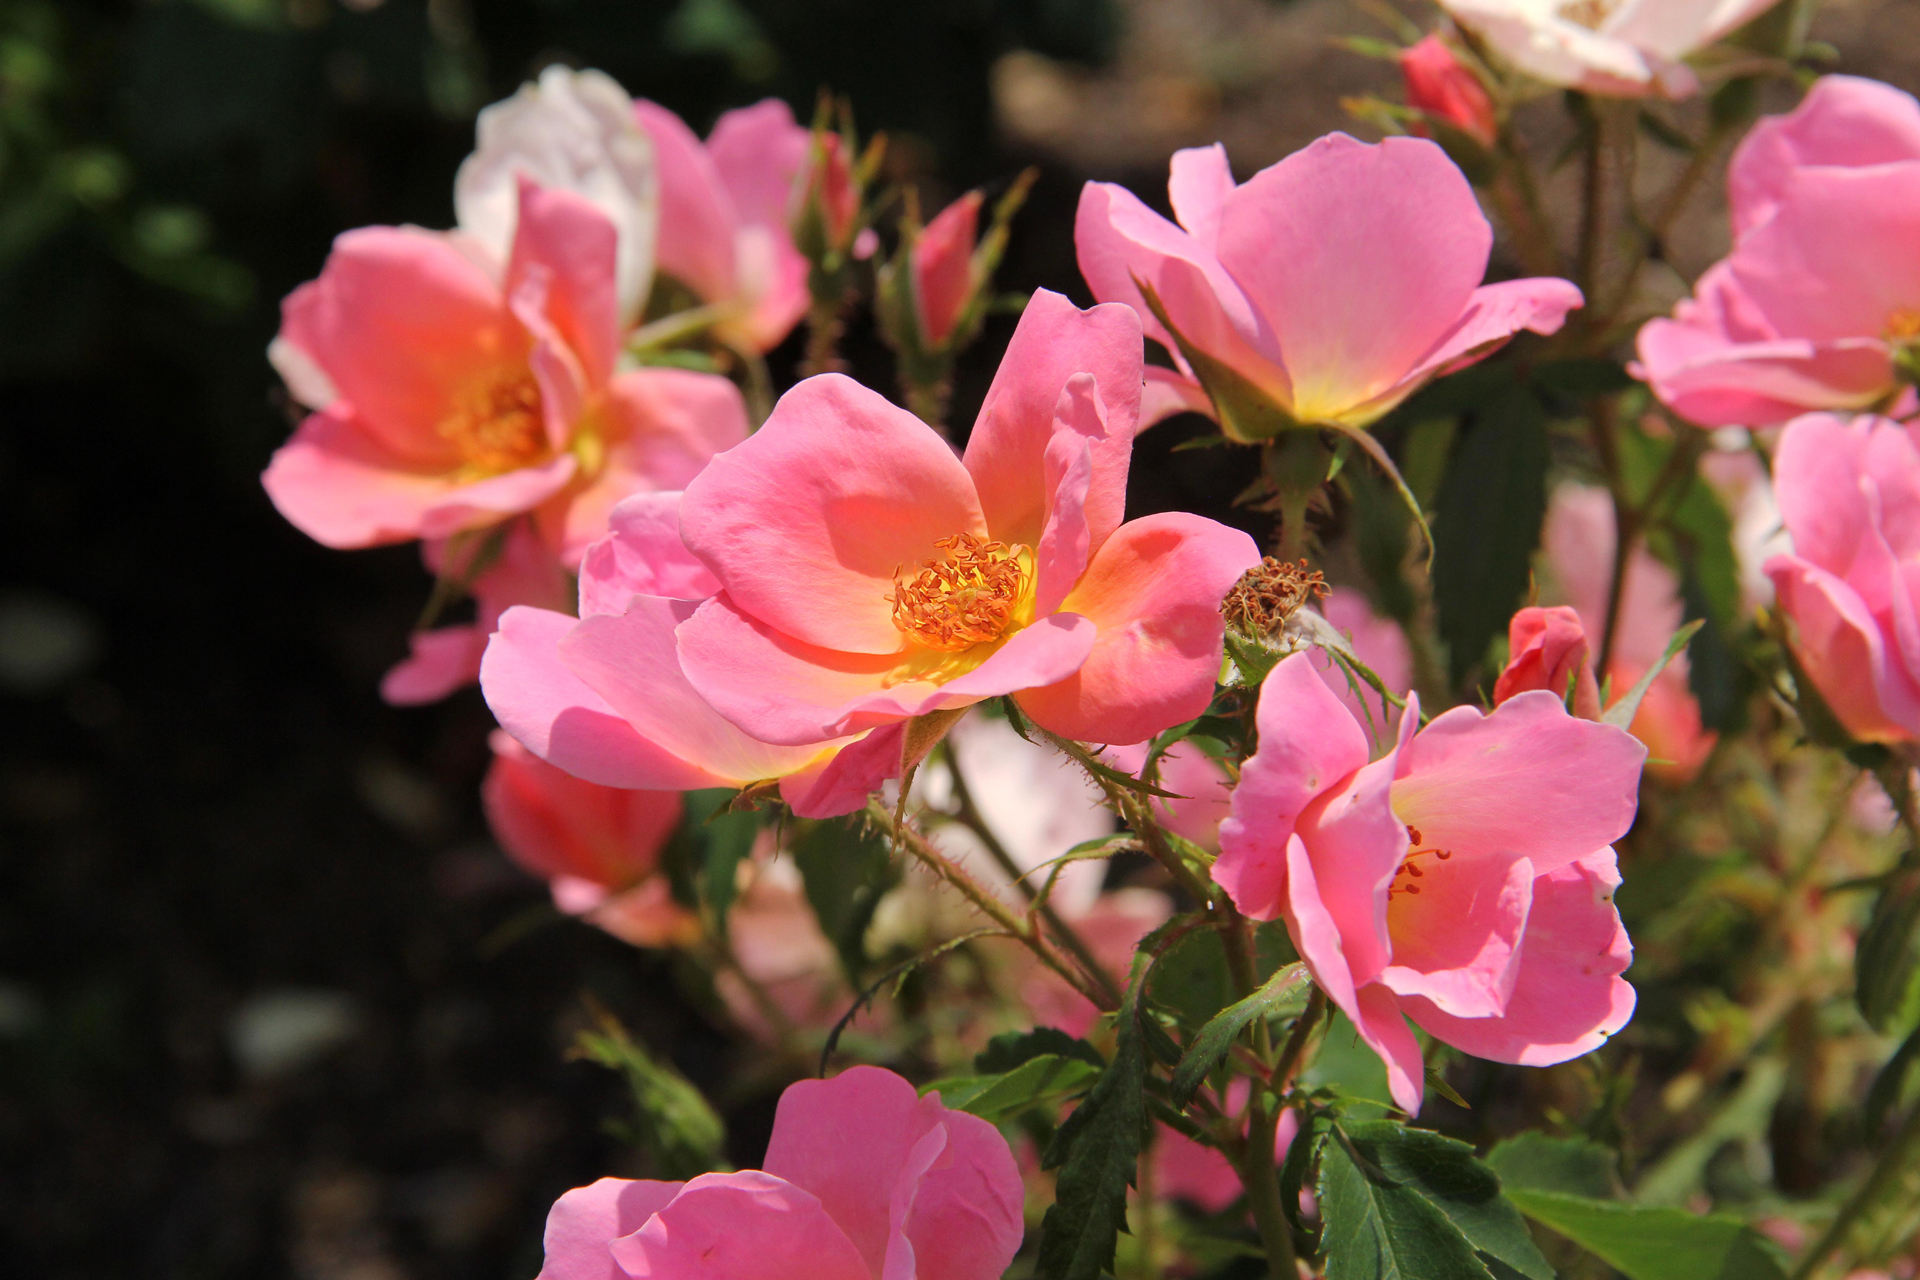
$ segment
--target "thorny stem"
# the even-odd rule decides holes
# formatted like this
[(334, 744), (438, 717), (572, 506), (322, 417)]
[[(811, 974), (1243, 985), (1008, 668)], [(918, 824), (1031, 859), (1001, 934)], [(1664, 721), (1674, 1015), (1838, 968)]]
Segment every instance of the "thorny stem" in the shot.
[(950, 380), (944, 377), (924, 382), (903, 376), (902, 383), (908, 409), (923, 421), (945, 436), (947, 432), (946, 420), (951, 392)]
[(1110, 974), (1077, 931), (1060, 916), (1050, 902), (1042, 900), (1022, 869), (979, 813), (954, 754), (948, 751), (946, 764), (953, 783), (959, 820), (978, 837), (989, 855), (1009, 877), (1015, 887), (1037, 911), (1056, 941), (1070, 953), (1090, 978), (1110, 996), (1114, 1007), (1118, 1006), (1122, 993)]
[[(1256, 1086), (1248, 1105), (1248, 1134), (1240, 1173), (1266, 1254), (1271, 1280), (1297, 1280), (1298, 1272), (1291, 1228), (1281, 1201), (1276, 1168), (1278, 1111), (1268, 1109), (1266, 1091)], [(1130, 792), (1118, 797), (1122, 810), (1149, 853), (1169, 869), (1214, 921), (1221, 933), (1237, 995), (1243, 998), (1259, 987), (1248, 922), (1225, 895), (1209, 887), (1169, 845), (1147, 802)], [(1264, 1063), (1272, 1053), (1264, 1020), (1256, 1020), (1252, 1028), (1256, 1056)]]
[(1499, 164), (1496, 192), (1504, 218), (1514, 239), (1516, 251), (1529, 272), (1541, 275), (1558, 275), (1560, 268), (1559, 255), (1530, 162), (1515, 142), (1509, 129), (1503, 129), (1497, 143), (1496, 154)]
[(1793, 1274), (1793, 1280), (1808, 1280), (1819, 1272), (1826, 1260), (1843, 1246), (1849, 1233), (1860, 1218), (1869, 1213), (1907, 1171), (1907, 1166), (1920, 1156), (1920, 1103), (1908, 1114), (1866, 1178), (1842, 1207), (1829, 1228), (1801, 1261)]
[(1269, 1078), (1270, 1087), (1276, 1092), (1284, 1092), (1290, 1085), (1292, 1078), (1304, 1064), (1305, 1054), (1313, 1033), (1327, 1012), (1328, 1003), (1322, 990), (1317, 985), (1312, 988), (1307, 1005), (1298, 1019)]
[(1716, 126), (1700, 145), (1686, 167), (1668, 191), (1653, 219), (1636, 241), (1635, 249), (1620, 279), (1617, 293), (1590, 327), (1596, 335), (1608, 334), (1632, 301), (1639, 276), (1646, 264), (1658, 254), (1664, 257), (1666, 244), (1675, 223), (1701, 182), (1714, 167), (1714, 162), (1729, 131)]
[(1592, 125), (1583, 154), (1581, 215), (1577, 240), (1576, 282), (1585, 296), (1591, 297), (1599, 264), (1606, 197), (1605, 182), (1605, 111), (1595, 100), (1589, 99), (1589, 109), (1592, 113)]
[(1047, 941), (995, 896), (972, 879), (964, 870), (949, 860), (907, 822), (895, 822), (895, 814), (877, 799), (870, 801), (865, 811), (868, 818), (888, 834), (896, 848), (911, 854), (958, 891), (1010, 935), (1022, 941), (1037, 958), (1104, 1013), (1118, 1008), (1119, 1002), (1066, 964)]
[(844, 298), (839, 295), (828, 298), (815, 298), (810, 311), (806, 352), (799, 371), (802, 377), (840, 371), (845, 367), (837, 351), (844, 328)]

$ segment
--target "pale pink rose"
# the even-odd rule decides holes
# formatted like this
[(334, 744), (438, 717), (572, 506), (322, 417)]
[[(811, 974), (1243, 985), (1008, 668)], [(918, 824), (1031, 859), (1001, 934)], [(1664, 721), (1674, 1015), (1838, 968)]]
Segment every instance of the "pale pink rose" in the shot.
[(788, 1087), (779, 1103), (763, 1169), (703, 1175), (684, 1183), (608, 1178), (563, 1194), (548, 1216), (541, 1280), (615, 1280), (698, 1276), (707, 1280), (998, 1280), (1023, 1241), (1022, 1183), (1007, 1141), (985, 1120), (945, 1108), (936, 1094), (921, 1098), (909, 1082), (884, 1069), (862, 1066), (827, 1080), (805, 1080)]
[[(833, 942), (826, 937), (806, 896), (803, 879), (791, 858), (763, 857), (746, 869), (746, 882), (728, 914), (728, 935), (738, 971), (725, 967), (713, 974), (715, 989), (742, 1030), (764, 1043), (774, 1043), (781, 1037), (777, 1020), (792, 1028), (821, 1033), (834, 1025), (848, 1010), (854, 1000)], [(870, 1026), (875, 1013), (862, 1016), (860, 1026)]]
[(1538, 278), (1483, 285), (1493, 234), (1465, 177), (1438, 146), (1423, 139), (1391, 138), (1372, 146), (1332, 133), (1236, 186), (1222, 145), (1178, 151), (1172, 159), (1169, 189), (1176, 226), (1118, 185), (1090, 182), (1083, 190), (1074, 233), (1081, 270), (1096, 298), (1136, 307), (1148, 334), (1168, 349), (1179, 370), (1147, 370), (1155, 412), (1201, 407), (1205, 399), (1173, 334), (1154, 316), (1135, 280), (1151, 286), (1180, 337), (1205, 356), (1231, 369), (1296, 421), (1359, 428), (1374, 422), (1431, 379), (1485, 357), (1522, 329), (1553, 334), (1582, 299), (1578, 289), (1564, 280)]
[(692, 290), (702, 302), (727, 312), (717, 331), (755, 351), (769, 351), (783, 340), (808, 308), (807, 263), (795, 247), (789, 225), (798, 198), (796, 189), (807, 162), (809, 136), (782, 101), (771, 99), (720, 115), (704, 145), (675, 113), (650, 101), (636, 100), (632, 109), (654, 144), (662, 190), (657, 269)]
[(1795, 113), (1763, 121), (1737, 153), (1728, 178), (1737, 241), (1731, 254), (1701, 276), (1692, 298), (1677, 305), (1672, 319), (1651, 320), (1639, 331), (1636, 372), (1675, 413), (1703, 425), (1773, 426), (1810, 410), (1859, 410), (1888, 402), (1901, 388), (1897, 360), (1920, 340), (1920, 103), (1897, 89), (1853, 78), (1830, 77), (1820, 81)]
[(289, 294), (272, 356), (315, 411), (274, 456), (262, 480), (281, 514), (318, 541), (340, 549), (448, 536), (531, 511), (545, 541), (567, 565), (604, 532), (607, 509), (635, 490), (681, 488), (714, 454), (743, 438), (748, 425), (740, 393), (723, 377), (669, 369), (615, 370), (622, 340), (615, 288), (616, 233), (612, 224), (583, 197), (521, 181), (512, 255), (502, 264), (464, 234), (369, 226), (340, 236), (320, 277)]
[(555, 905), (636, 946), (663, 947), (685, 942), (698, 933), (698, 918), (674, 901), (670, 883), (659, 867), (662, 850), (680, 820), (683, 805), (679, 793), (605, 788), (578, 779), (534, 757), (504, 732), (496, 730), (489, 739), (495, 757), (480, 790), (489, 825), (501, 846), (524, 870), (549, 882)]
[(1602, 708), (1586, 632), (1578, 611), (1568, 606), (1523, 608), (1514, 615), (1509, 626), (1509, 661), (1496, 680), (1493, 695), (1495, 706), (1522, 692), (1544, 690), (1569, 701), (1574, 714), (1584, 719), (1599, 720)]
[(1765, 566), (1775, 585), (1778, 608), (1789, 622), (1789, 640), (1799, 664), (1847, 731), (1864, 741), (1899, 742), (1920, 738), (1920, 622), (1915, 618), (1913, 562), (1920, 553), (1920, 452), (1909, 429), (1886, 419), (1809, 415), (1791, 423), (1780, 439), (1773, 466), (1778, 499), (1794, 553), (1775, 557)]
[[(505, 609), (517, 604), (567, 611), (573, 603), (574, 585), (570, 574), (528, 521), (515, 521), (505, 527), (496, 559), (471, 579), (469, 589), (476, 602), (475, 622), (415, 632), (410, 639), (410, 654), (386, 673), (380, 685), (381, 696), (392, 705), (431, 704), (476, 681), (487, 643)], [(447, 540), (423, 543), (423, 555), (430, 572), (451, 572)], [(455, 554), (478, 555), (483, 547), (477, 542), (454, 549)]]
[(1493, 100), (1477, 74), (1463, 64), (1450, 45), (1437, 35), (1430, 34), (1398, 55), (1408, 105), (1431, 119), (1444, 122), (1486, 147), (1494, 145), (1498, 127)]
[(678, 530), (679, 494), (639, 494), (614, 508), (607, 537), (587, 550), (580, 565), (579, 617), (526, 605), (507, 609), (488, 643), (480, 674), (483, 693), (502, 726), (536, 756), (592, 783), (643, 790), (679, 790), (780, 780), (782, 796), (804, 817), (827, 817), (861, 808), (870, 792), (900, 768), (900, 731), (797, 746), (775, 746), (750, 738), (716, 713), (685, 680), (675, 649), (674, 631), (719, 584), (684, 548)]
[(831, 374), (807, 379), (785, 395), (761, 431), (718, 458), (686, 489), (681, 534), (724, 588), (678, 629), (680, 665), (695, 688), (740, 729), (771, 743), (814, 743), (1011, 693), (1030, 719), (1062, 736), (1095, 742), (1135, 742), (1200, 713), (1211, 698), (1225, 630), (1218, 603), (1259, 554), (1248, 536), (1202, 517), (1170, 512), (1122, 524), (1126, 477), (1141, 385), (1141, 338), (1135, 314), (1123, 306), (1081, 310), (1043, 290), (1028, 304), (960, 460), (931, 427), (848, 378)]
[[(1572, 484), (1559, 486), (1551, 497), (1542, 536), (1544, 556), (1556, 586), (1578, 614), (1586, 636), (1599, 637), (1605, 624), (1616, 540), (1612, 500), (1604, 489)], [(1665, 563), (1636, 543), (1629, 559), (1608, 669), (1598, 677), (1610, 681), (1610, 697), (1619, 698), (1660, 660), (1673, 636), (1684, 623), (1685, 608), (1679, 580)], [(1668, 782), (1685, 782), (1696, 774), (1714, 748), (1718, 736), (1704, 727), (1699, 706), (1689, 687), (1687, 655), (1682, 651), (1662, 670), (1642, 702), (1629, 729), (1648, 746), (1653, 758), (1646, 771)]]
[(1448, 13), (1523, 72), (1546, 83), (1612, 97), (1664, 96), (1677, 99), (1699, 92), (1699, 80), (1683, 60), (1770, 9), (1779, 0), (1439, 0)]
[(1419, 731), (1412, 698), (1394, 746), (1370, 763), (1367, 734), (1315, 673), (1308, 654), (1295, 654), (1275, 668), (1262, 687), (1257, 714), (1260, 748), (1244, 767), (1213, 874), (1243, 912), (1256, 919), (1282, 919), (1317, 983), (1385, 1062), (1393, 1098), (1404, 1111), (1418, 1112), (1424, 1080), (1420, 1046), (1404, 1020), (1409, 1017), (1436, 1038), (1483, 1059), (1538, 1066), (1567, 1061), (1599, 1046), (1631, 1017), (1635, 992), (1622, 978), (1632, 953), (1612, 897), (1619, 880), (1612, 843), (1633, 823), (1645, 746), (1617, 728), (1572, 717), (1551, 693), (1521, 693), (1486, 715), (1472, 707), (1453, 708)]
[(973, 190), (948, 206), (922, 230), (912, 249), (912, 261), (920, 334), (926, 347), (936, 348), (943, 344), (954, 329), (975, 288), (972, 259), (983, 197)]
[(529, 179), (545, 189), (569, 191), (590, 201), (613, 225), (617, 231), (616, 274), (620, 319), (628, 324), (637, 320), (650, 286), (660, 202), (652, 145), (633, 117), (629, 98), (616, 82), (601, 72), (552, 66), (510, 98), (480, 110), (476, 123), (477, 146), (455, 175), (454, 202), (459, 228), (481, 242), (496, 260), (505, 261), (514, 243), (520, 205), (519, 182)]
[[(1394, 620), (1376, 615), (1362, 590), (1335, 586), (1319, 604), (1323, 616), (1349, 640), (1355, 656), (1396, 695), (1404, 695), (1413, 683), (1412, 654), (1404, 631)], [(1334, 658), (1316, 650), (1315, 665), (1329, 686), (1354, 715), (1374, 732), (1395, 727), (1402, 712), (1364, 682), (1358, 692)]]

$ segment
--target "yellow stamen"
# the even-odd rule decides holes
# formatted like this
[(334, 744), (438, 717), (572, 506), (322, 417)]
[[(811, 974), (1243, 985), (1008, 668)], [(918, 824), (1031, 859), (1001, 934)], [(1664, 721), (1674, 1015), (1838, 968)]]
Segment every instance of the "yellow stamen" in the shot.
[(1558, 13), (1561, 18), (1592, 30), (1598, 30), (1618, 6), (1621, 0), (1564, 0), (1558, 7)]
[(521, 468), (537, 460), (547, 449), (540, 391), (530, 370), (508, 367), (479, 378), (464, 387), (436, 426), (436, 432), (458, 452), (464, 469), (476, 475), (494, 475)]
[(909, 581), (896, 580), (896, 591), (889, 596), (894, 624), (906, 636), (921, 646), (944, 652), (958, 652), (1002, 637), (1014, 621), (1029, 581), (1028, 552), (962, 532), (935, 542), (945, 556), (927, 560)]

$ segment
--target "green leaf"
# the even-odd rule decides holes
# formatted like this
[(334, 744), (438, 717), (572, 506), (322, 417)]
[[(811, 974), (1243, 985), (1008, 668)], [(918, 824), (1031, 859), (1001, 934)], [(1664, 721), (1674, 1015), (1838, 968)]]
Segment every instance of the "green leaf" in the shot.
[(928, 1088), (939, 1092), (944, 1105), (969, 1112), (999, 1126), (1032, 1109), (1054, 1106), (1085, 1091), (1102, 1073), (1101, 1069), (1077, 1058), (1045, 1054), (1029, 1059), (1006, 1074), (952, 1078), (936, 1082)]
[(975, 1057), (975, 1070), (982, 1075), (1003, 1074), (1034, 1058), (1049, 1055), (1071, 1058), (1087, 1063), (1096, 1068), (1103, 1068), (1107, 1062), (1090, 1044), (1053, 1027), (1041, 1026), (1026, 1032), (1007, 1032), (994, 1036), (983, 1051)]
[(661, 1177), (680, 1181), (720, 1168), (720, 1154), (725, 1138), (724, 1124), (701, 1093), (670, 1065), (649, 1055), (609, 1013), (596, 1009), (597, 1029), (580, 1032), (570, 1055), (614, 1070), (625, 1078), (634, 1104), (635, 1121), (608, 1125), (615, 1135), (646, 1150)]
[(1172, 1100), (1177, 1107), (1184, 1108), (1205, 1080), (1227, 1055), (1234, 1041), (1254, 1020), (1275, 1016), (1296, 1003), (1303, 1005), (1310, 980), (1304, 964), (1295, 963), (1277, 973), (1253, 993), (1226, 1008), (1212, 1018), (1190, 1042), (1172, 1077)]
[(1717, 1106), (1711, 1118), (1688, 1137), (1670, 1146), (1655, 1164), (1639, 1173), (1632, 1189), (1633, 1199), (1644, 1205), (1682, 1205), (1704, 1187), (1707, 1170), (1715, 1155), (1731, 1142), (1763, 1143), (1787, 1080), (1786, 1064), (1778, 1055), (1759, 1057), (1750, 1064), (1739, 1087)]
[(735, 793), (732, 789), (716, 788), (686, 792), (684, 796), (683, 830), (699, 850), (698, 858), (704, 895), (714, 914), (716, 926), (724, 936), (727, 917), (736, 892), (738, 866), (748, 856), (761, 824), (759, 814), (749, 811), (730, 812), (727, 807)]
[(1344, 1109), (1347, 1116), (1368, 1119), (1379, 1118), (1386, 1113), (1390, 1094), (1385, 1065), (1379, 1056), (1359, 1038), (1358, 1032), (1344, 1014), (1335, 1010), (1322, 1037), (1319, 1050), (1298, 1078), (1308, 1088), (1325, 1088), (1353, 1102)]
[(1508, 386), (1476, 409), (1456, 446), (1440, 490), (1435, 519), (1436, 545), (1432, 576), (1440, 633), (1450, 647), (1452, 677), (1457, 681), (1477, 665), (1527, 592), (1532, 556), (1539, 539), (1546, 506), (1546, 475), (1549, 458), (1545, 413), (1539, 399), (1524, 387)]
[(1043, 1158), (1043, 1167), (1058, 1169), (1056, 1201), (1045, 1213), (1035, 1266), (1037, 1274), (1049, 1280), (1096, 1280), (1113, 1265), (1117, 1236), (1126, 1229), (1126, 1191), (1135, 1184), (1138, 1159), (1145, 1142), (1148, 1122), (1146, 1099), (1147, 1051), (1143, 1029), (1144, 967), (1137, 967), (1117, 1016), (1117, 1041), (1114, 1055), (1090, 1093), (1058, 1129)]
[(1409, 1127), (1395, 1121), (1349, 1123), (1342, 1127), (1358, 1153), (1403, 1189), (1414, 1191), (1438, 1208), (1477, 1251), (1499, 1260), (1531, 1280), (1554, 1280), (1554, 1271), (1539, 1251), (1519, 1211), (1501, 1195), (1501, 1179), (1464, 1144), (1428, 1130)]
[(833, 943), (856, 986), (867, 962), (864, 947), (865, 932), (880, 899), (897, 879), (886, 838), (855, 819), (837, 819), (804, 825), (792, 845), (793, 858), (802, 875), (806, 895), (825, 936)]
[(1658, 676), (1704, 624), (1704, 620), (1696, 620), (1677, 631), (1671, 639), (1661, 658), (1647, 670), (1628, 692), (1604, 712), (1601, 721), (1624, 730), (1630, 725), (1640, 704)]
[(1857, 944), (1855, 962), (1856, 1000), (1863, 1015), (1875, 1030), (1884, 1031), (1904, 1003), (1920, 962), (1920, 947), (1915, 946), (1915, 931), (1920, 928), (1920, 863), (1910, 854), (1881, 892)]
[(1618, 1194), (1617, 1155), (1609, 1149), (1583, 1138), (1555, 1138), (1537, 1131), (1527, 1131), (1498, 1144), (1487, 1154), (1486, 1163), (1494, 1170), (1509, 1193), (1517, 1189), (1556, 1192), (1596, 1199), (1611, 1199)]
[(1186, 1025), (1198, 1029), (1235, 1000), (1235, 987), (1220, 932), (1213, 928), (1196, 929), (1179, 940), (1154, 964), (1149, 988), (1156, 1007), (1173, 1011)]
[(1739, 1221), (1726, 1216), (1697, 1216), (1677, 1208), (1643, 1206), (1549, 1192), (1509, 1188), (1507, 1195), (1528, 1217), (1573, 1242), (1634, 1280), (1785, 1280), (1785, 1272), (1771, 1243)]
[(1326, 1258), (1326, 1280), (1492, 1280), (1462, 1231), (1433, 1203), (1413, 1189), (1382, 1176), (1384, 1171), (1363, 1169), (1355, 1160), (1355, 1148), (1342, 1140), (1338, 1127), (1322, 1148), (1317, 1194), (1324, 1225), (1321, 1245)]
[(1862, 1129), (1868, 1135), (1877, 1135), (1889, 1112), (1904, 1092), (1907, 1077), (1914, 1065), (1920, 1062), (1920, 1027), (1915, 1028), (1876, 1075), (1862, 1109)]

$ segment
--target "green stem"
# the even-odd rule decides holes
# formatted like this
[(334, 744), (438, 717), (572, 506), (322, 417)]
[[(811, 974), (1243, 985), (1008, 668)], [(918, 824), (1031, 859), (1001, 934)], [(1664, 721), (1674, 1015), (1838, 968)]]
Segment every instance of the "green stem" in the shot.
[(877, 798), (869, 801), (865, 815), (890, 836), (896, 849), (904, 850), (937, 874), (1010, 935), (1020, 940), (1039, 960), (1102, 1011), (1110, 1012), (1120, 1004), (1065, 963), (1050, 945), (990, 891), (986, 890), (905, 822), (896, 823), (895, 814)]
[(947, 433), (946, 420), (951, 392), (950, 381), (944, 378), (922, 381), (903, 376), (902, 388), (909, 410), (945, 437)]
[(1793, 1274), (1793, 1280), (1810, 1280), (1830, 1257), (1842, 1248), (1847, 1236), (1859, 1219), (1871, 1211), (1908, 1171), (1908, 1166), (1920, 1157), (1920, 1104), (1910, 1111), (1891, 1141), (1882, 1152), (1866, 1179), (1846, 1202), (1828, 1229), (1803, 1259)]
[(1560, 270), (1560, 257), (1530, 161), (1514, 140), (1510, 130), (1503, 128), (1495, 149), (1499, 165), (1496, 183), (1498, 202), (1520, 258), (1530, 272), (1539, 275), (1557, 275)]
[(1022, 869), (979, 813), (954, 753), (948, 751), (946, 762), (953, 784), (959, 820), (979, 838), (989, 855), (1006, 874), (1016, 889), (1039, 914), (1057, 943), (1071, 954), (1092, 981), (1103, 989), (1117, 1008), (1122, 995), (1120, 988), (1081, 935), (1059, 915), (1051, 903), (1042, 900)]
[(1298, 1269), (1291, 1227), (1284, 1210), (1278, 1178), (1276, 1146), (1279, 1110), (1268, 1111), (1264, 1093), (1256, 1087), (1249, 1109), (1249, 1131), (1241, 1177), (1248, 1193), (1249, 1207), (1266, 1252), (1270, 1280), (1298, 1280)]
[(816, 297), (809, 312), (809, 330), (806, 352), (799, 370), (803, 377), (842, 370), (845, 366), (838, 353), (839, 343), (844, 330), (843, 299), (838, 294), (829, 298)]

